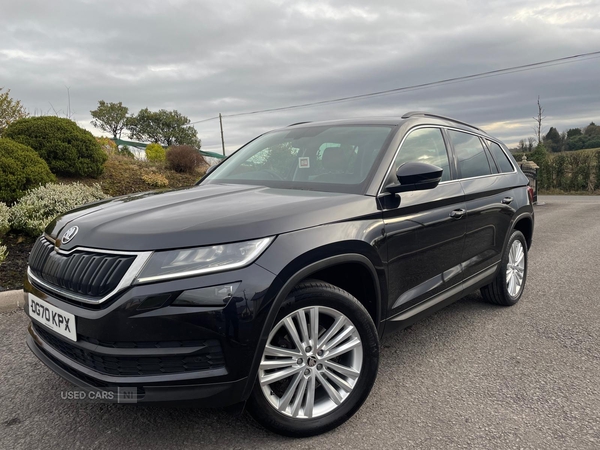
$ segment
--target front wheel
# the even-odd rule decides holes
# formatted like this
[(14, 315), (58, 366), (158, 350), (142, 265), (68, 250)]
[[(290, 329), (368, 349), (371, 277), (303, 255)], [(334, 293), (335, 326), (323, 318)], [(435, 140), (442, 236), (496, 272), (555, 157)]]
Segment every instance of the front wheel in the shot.
[(309, 280), (298, 285), (289, 295), (287, 305), (280, 311), (268, 338), (261, 360), (255, 386), (247, 405), (249, 413), (261, 424), (271, 430), (284, 435), (301, 437), (315, 435), (331, 430), (347, 420), (358, 410), (367, 397), (376, 378), (379, 358), (379, 343), (376, 329), (370, 316), (363, 306), (349, 293), (330, 284), (315, 280)]
[(528, 260), (527, 249), (527, 243), (523, 234), (516, 229), (512, 234), (504, 253), (501, 263), (501, 267), (495, 280), (491, 283), (481, 288), (482, 296), (489, 302), (505, 306), (511, 306), (517, 303), (521, 297), (524, 290), (527, 274), (527, 264)]

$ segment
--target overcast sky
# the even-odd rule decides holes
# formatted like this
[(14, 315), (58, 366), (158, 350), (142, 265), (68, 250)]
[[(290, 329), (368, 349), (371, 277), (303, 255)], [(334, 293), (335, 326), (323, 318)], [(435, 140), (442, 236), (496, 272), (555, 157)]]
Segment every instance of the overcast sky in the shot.
[[(175, 109), (195, 120), (226, 114), (311, 102), (410, 85), (600, 50), (600, 0), (575, 2), (521, 1), (461, 1), (439, 0), (399, 1), (332, 0), (310, 1), (187, 1), (183, 0), (131, 1), (0, 0), (0, 87), (10, 88), (14, 97), (20, 99), (31, 113), (67, 113), (67, 85), (70, 89), (72, 118), (91, 131), (89, 111), (101, 100), (125, 103), (133, 113), (144, 107)], [(592, 119), (600, 123), (600, 57), (575, 63), (357, 101), (271, 113), (224, 119), (225, 139), (228, 153), (259, 133), (292, 122), (367, 116), (398, 116), (409, 110), (425, 110), (466, 120), (513, 145), (520, 139), (531, 135), (538, 94), (546, 111), (545, 128), (555, 126), (561, 131), (569, 127), (587, 125)], [(220, 149), (218, 120), (196, 125), (205, 150)]]

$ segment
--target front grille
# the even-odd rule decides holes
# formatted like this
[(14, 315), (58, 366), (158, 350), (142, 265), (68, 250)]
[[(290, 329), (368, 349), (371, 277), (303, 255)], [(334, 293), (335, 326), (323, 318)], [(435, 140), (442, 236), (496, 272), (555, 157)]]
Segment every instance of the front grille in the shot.
[(135, 259), (136, 255), (117, 255), (91, 252), (87, 251), (75, 251), (68, 255), (63, 255), (54, 251), (54, 245), (44, 237), (40, 237), (36, 242), (29, 257), (29, 267), (33, 274), (48, 283), (64, 290), (92, 298), (101, 298), (115, 289)]
[(192, 355), (171, 356), (109, 356), (83, 349), (57, 337), (40, 326), (33, 324), (34, 330), (47, 344), (65, 356), (91, 369), (104, 374), (118, 376), (136, 376), (170, 374), (192, 372), (220, 368), (224, 367), (224, 359), (220, 343), (214, 339), (199, 341), (192, 341), (205, 347)]

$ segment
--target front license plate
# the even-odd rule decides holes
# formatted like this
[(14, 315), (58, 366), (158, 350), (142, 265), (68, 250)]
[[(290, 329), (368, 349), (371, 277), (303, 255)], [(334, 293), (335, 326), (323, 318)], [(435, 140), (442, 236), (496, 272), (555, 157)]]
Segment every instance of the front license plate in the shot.
[(75, 319), (74, 315), (64, 311), (29, 293), (28, 295), (30, 316), (38, 322), (57, 333), (73, 341), (77, 341), (77, 337)]

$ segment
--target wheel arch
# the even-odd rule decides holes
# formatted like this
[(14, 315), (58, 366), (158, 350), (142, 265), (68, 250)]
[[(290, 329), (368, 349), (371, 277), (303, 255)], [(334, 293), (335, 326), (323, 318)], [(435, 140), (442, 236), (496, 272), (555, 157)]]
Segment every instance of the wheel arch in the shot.
[(521, 215), (517, 217), (513, 223), (511, 233), (516, 230), (520, 231), (524, 235), (527, 245), (527, 249), (529, 250), (532, 244), (533, 230), (534, 224), (532, 216), (527, 213)]
[[(243, 397), (245, 399), (249, 396), (254, 384), (263, 350), (270, 331), (281, 308), (284, 304), (289, 294), (295, 286), (304, 280), (317, 277), (334, 269), (350, 265), (358, 265), (370, 275), (370, 280), (374, 289), (375, 299), (372, 310), (363, 304), (370, 313), (380, 337), (382, 336), (384, 323), (382, 319), (383, 299), (386, 293), (382, 291), (382, 285), (379, 274), (372, 261), (364, 255), (359, 253), (343, 253), (320, 259), (304, 266), (282, 280), (278, 274), (279, 281), (277, 293), (274, 300), (270, 305), (268, 314), (263, 324), (259, 340), (256, 347)], [(326, 279), (321, 281), (331, 282)]]

